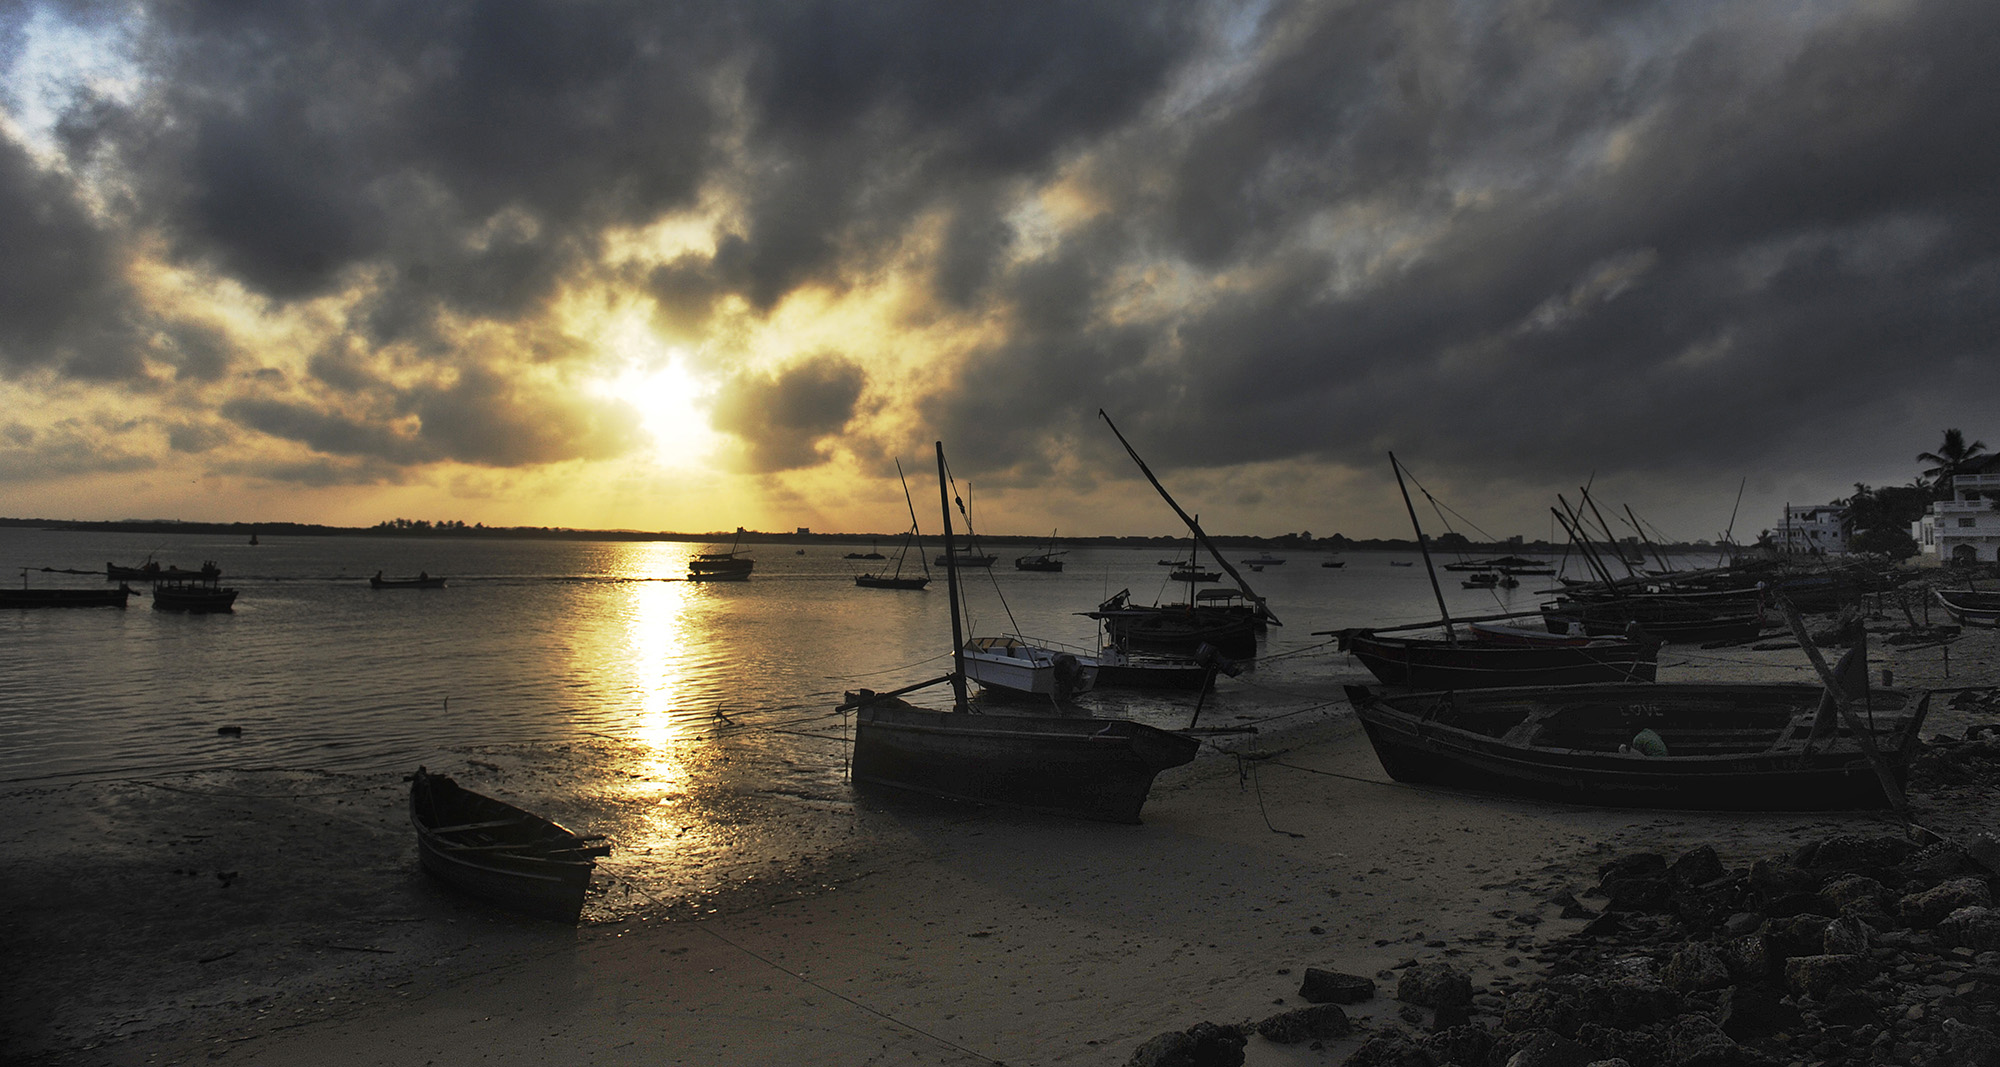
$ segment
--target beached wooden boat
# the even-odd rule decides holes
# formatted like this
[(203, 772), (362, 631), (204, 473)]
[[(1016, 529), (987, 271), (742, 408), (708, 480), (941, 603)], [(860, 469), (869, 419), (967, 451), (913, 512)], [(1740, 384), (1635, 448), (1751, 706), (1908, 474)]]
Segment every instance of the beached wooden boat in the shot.
[(1049, 715), (1000, 715), (921, 709), (898, 704), (866, 702), (872, 694), (850, 694), (849, 705), (858, 702), (851, 773), (855, 781), (943, 797), (1114, 822), (1136, 823), (1158, 772), (1191, 762), (1200, 748), (1196, 739), (1127, 720)]
[(1472, 633), (1453, 640), (1435, 637), (1391, 637), (1359, 629), (1340, 633), (1340, 647), (1356, 656), (1382, 684), (1430, 690), (1490, 688), (1516, 686), (1556, 686), (1617, 682), (1650, 682), (1655, 679), (1660, 642), (1622, 638), (1583, 638), (1569, 643), (1543, 646), (1517, 642), (1487, 641)]
[(1709, 602), (1670, 597), (1628, 597), (1614, 600), (1580, 601), (1562, 598), (1540, 608), (1549, 632), (1614, 636), (1622, 634), (1635, 624), (1659, 639), (1673, 643), (1746, 641), (1754, 639), (1764, 630), (1762, 603), (1737, 599)]
[[(1386, 772), (1399, 781), (1452, 786), (1579, 803), (1616, 806), (1737, 810), (1821, 810), (1881, 807), (1891, 803), (1859, 737), (1821, 710), (1826, 691), (1810, 684), (1671, 684), (1537, 687), (1391, 695), (1352, 685), (1346, 691)], [(1853, 697), (1872, 744), (1900, 788), (1917, 745), (1930, 694), (1877, 688)]]
[(1212, 686), (1218, 673), (1235, 674), (1238, 668), (1212, 654), (1207, 661), (1197, 657), (1161, 655), (1129, 652), (1114, 645), (1106, 645), (1094, 658), (1097, 666), (1095, 688), (1201, 691)]
[(1983, 628), (2000, 628), (2000, 593), (1965, 590), (1934, 590), (1935, 597), (1951, 617), (1964, 626)]
[(445, 587), (447, 579), (442, 576), (429, 576), (425, 571), (416, 576), (407, 578), (391, 579), (385, 578), (383, 572), (379, 572), (370, 578), (370, 584), (372, 589), (433, 589)]
[(578, 919), (596, 858), (610, 851), (601, 836), (583, 836), (515, 806), (464, 788), (447, 776), (430, 774), (421, 766), (411, 778), (410, 817), (416, 831), (420, 863), (425, 871), (450, 886), (508, 909), (543, 918), (572, 923)]
[[(1118, 822), (1136, 822), (1157, 772), (1190, 762), (1199, 750), (1198, 740), (1131, 721), (1056, 714), (1000, 715), (973, 712), (964, 691), (978, 647), (961, 639), (957, 573), (947, 572), (955, 670), (941, 680), (953, 683), (953, 710), (941, 711), (912, 707), (897, 696), (922, 685), (887, 694), (851, 692), (839, 707), (856, 711), (850, 775), (860, 783), (979, 803)], [(937, 448), (945, 554), (953, 555), (951, 513), (942, 443)]]
[(1249, 659), (1256, 655), (1256, 621), (1253, 615), (1223, 608), (1192, 605), (1141, 606), (1130, 603), (1130, 590), (1122, 590), (1093, 611), (1077, 613), (1096, 620), (1104, 626), (1109, 642), (1129, 650), (1167, 654), (1192, 655), (1203, 644), (1211, 645), (1230, 658)]
[(220, 585), (221, 570), (213, 561), (205, 562), (201, 570), (193, 574), (174, 574), (166, 572), (152, 585), (153, 610), (181, 612), (195, 614), (232, 612), (238, 590)]

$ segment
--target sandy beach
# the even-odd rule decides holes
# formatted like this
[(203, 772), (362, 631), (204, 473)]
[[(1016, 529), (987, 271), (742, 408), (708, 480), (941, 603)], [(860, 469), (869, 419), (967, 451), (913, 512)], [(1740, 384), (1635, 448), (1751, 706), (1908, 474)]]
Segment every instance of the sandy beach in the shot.
[[(1202, 1022), (1247, 1023), (1295, 1007), (1306, 967), (1378, 976), (1384, 993), (1347, 1009), (1358, 1033), (1320, 1046), (1249, 1040), (1246, 1064), (1341, 1063), (1372, 1027), (1396, 1022), (1393, 974), (1412, 960), (1448, 961), (1482, 989), (1502, 989), (1534, 972), (1536, 951), (1582, 926), (1549, 900), (1591, 890), (1603, 862), (1625, 852), (1713, 846), (1729, 866), (1835, 833), (1896, 833), (1886, 813), (1714, 814), (1578, 808), (1391, 784), (1355, 723), (1344, 717), (1291, 734), (1218, 739), (1236, 754), (1161, 776), (1140, 826), (1099, 825), (866, 796), (847, 809), (805, 813), (790, 861), (734, 865), (726, 832), (701, 842), (700, 886), (648, 881), (641, 858), (613, 856), (599, 871), (601, 891), (576, 929), (514, 919), (451, 896), (419, 875), (398, 777), (257, 772), (19, 785), (0, 795), (0, 946), (9, 961), (3, 1037), (10, 1062), (57, 1064), (768, 1063), (1123, 1064), (1147, 1038)], [(1871, 672), (1891, 671), (1898, 686), (1952, 689), (2000, 684), (2000, 634), (1969, 630), (1949, 646), (1872, 644)], [(1916, 822), (1947, 837), (1991, 830), (1992, 790), (1913, 795)], [(578, 825), (604, 816), (561, 807), (561, 752), (493, 768), (517, 796)], [(1743, 650), (1725, 674), (1791, 682), (1807, 672), (1798, 649)], [(1944, 693), (1935, 696), (1926, 737), (1986, 721)], [(783, 804), (770, 790), (745, 789), (743, 803)], [(842, 848), (841, 838), (865, 830), (871, 849)], [(1684, 669), (1666, 655), (1662, 681)]]

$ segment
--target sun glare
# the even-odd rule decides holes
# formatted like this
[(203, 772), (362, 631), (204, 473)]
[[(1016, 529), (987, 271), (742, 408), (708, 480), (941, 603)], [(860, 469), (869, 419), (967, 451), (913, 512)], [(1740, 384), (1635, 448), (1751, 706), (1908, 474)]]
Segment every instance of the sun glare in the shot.
[(701, 383), (689, 372), (686, 354), (664, 345), (639, 325), (618, 330), (614, 349), (623, 357), (614, 375), (598, 380), (594, 391), (607, 398), (628, 403), (639, 412), (644, 429), (654, 442), (654, 460), (663, 466), (697, 466), (707, 457), (718, 441), (698, 403), (703, 392)]

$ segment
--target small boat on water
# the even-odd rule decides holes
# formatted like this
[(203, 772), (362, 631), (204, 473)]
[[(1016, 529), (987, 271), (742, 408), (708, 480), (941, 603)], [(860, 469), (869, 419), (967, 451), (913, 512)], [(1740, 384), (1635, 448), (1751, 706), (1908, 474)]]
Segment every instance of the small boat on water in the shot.
[(445, 775), (433, 775), (420, 766), (410, 780), (410, 819), (416, 831), (420, 863), (425, 871), (450, 886), (508, 909), (551, 920), (573, 923), (578, 920), (596, 858), (610, 853), (602, 836), (583, 836), (515, 806), (462, 787)]
[(1321, 568), (1342, 568), (1346, 565), (1344, 560), (1327, 560), (1320, 563)]
[[(904, 576), (901, 572), (911, 548), (915, 547), (919, 564), (923, 564), (924, 558), (919, 526), (917, 522), (912, 499), (898, 459), (896, 464), (903, 487), (912, 522), (896, 557), (896, 565), (893, 573), (885, 574), (871, 572), (856, 575), (854, 580), (857, 587), (883, 589), (917, 591), (925, 589), (931, 580), (927, 563), (923, 565), (923, 574)], [(866, 555), (850, 554), (848, 558), (884, 558), (881, 554), (872, 552)]]
[(30, 588), (26, 586), (26, 572), (24, 568), (22, 588), (0, 588), (0, 608), (52, 608), (125, 607), (134, 590), (122, 584), (116, 589)]
[(1461, 580), (1462, 587), (1467, 589), (1486, 588), (1496, 588), (1499, 584), (1499, 577), (1497, 573), (1486, 571), (1470, 573), (1466, 578)]
[(374, 589), (434, 589), (446, 587), (446, 578), (442, 576), (430, 576), (425, 571), (414, 577), (393, 579), (385, 578), (383, 572), (379, 571), (370, 580), (370, 586)]
[(932, 561), (936, 565), (949, 568), (990, 568), (997, 560), (998, 556), (979, 552), (970, 548), (956, 550), (952, 553), (939, 555)]
[(1219, 572), (1212, 572), (1191, 568), (1170, 572), (1168, 577), (1171, 581), (1200, 583), (1219, 582), (1223, 578)]
[(2000, 593), (1971, 590), (1934, 590), (1934, 596), (1949, 615), (1962, 626), (1993, 629), (2000, 626)]
[(153, 609), (157, 611), (171, 611), (195, 614), (233, 612), (233, 604), (238, 594), (237, 589), (220, 586), (221, 570), (215, 562), (207, 560), (199, 572), (192, 575), (163, 575), (154, 582), (152, 593)]
[(700, 553), (689, 560), (687, 581), (746, 581), (754, 567), (754, 560), (747, 558), (739, 558), (733, 549), (728, 552)]
[(1111, 643), (1133, 651), (1189, 656), (1206, 643), (1232, 659), (1248, 659), (1256, 657), (1256, 625), (1254, 615), (1217, 606), (1178, 604), (1147, 606), (1131, 604), (1130, 590), (1122, 590), (1092, 611), (1078, 613), (1102, 622)]
[(1393, 561), (1389, 561), (1389, 566), (1394, 567), (1402, 567), (1406, 568), (1414, 566), (1414, 561)]
[[(1838, 720), (1823, 687), (1797, 684), (1692, 684), (1594, 685), (1383, 694), (1355, 685), (1346, 690), (1385, 771), (1398, 781), (1444, 785), (1568, 802), (1633, 807), (1739, 810), (1823, 810), (1882, 807), (1893, 802), (1869, 757), (1871, 747), (1900, 791), (1928, 705), (1929, 693), (1874, 688), (1852, 697), (1865, 717), (1860, 735)], [(1866, 670), (1841, 672), (1865, 684)]]
[(1240, 561), (1257, 569), (1267, 566), (1281, 565), (1287, 561), (1282, 558), (1273, 557), (1267, 552), (1255, 557)]
[(1043, 552), (1015, 558), (1015, 566), (1017, 570), (1031, 572), (1061, 572), (1065, 564), (1059, 557), (1065, 553), (1056, 550), (1055, 532), (1053, 531), (1047, 548)]

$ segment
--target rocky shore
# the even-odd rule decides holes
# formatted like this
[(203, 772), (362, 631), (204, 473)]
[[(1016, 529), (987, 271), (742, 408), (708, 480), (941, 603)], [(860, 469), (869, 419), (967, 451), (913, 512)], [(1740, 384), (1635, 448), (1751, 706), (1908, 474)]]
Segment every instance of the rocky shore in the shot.
[[(1714, 847), (1701, 845), (1672, 856), (1645, 851), (1623, 854), (1599, 867), (1597, 883), (1581, 895), (1560, 891), (1545, 902), (1564, 917), (1586, 919), (1581, 928), (1536, 950), (1540, 973), (1524, 980), (1498, 977), (1481, 989), (1447, 960), (1411, 958), (1370, 978), (1308, 967), (1298, 995), (1313, 1006), (1273, 1014), (1254, 1024), (1205, 1024), (1157, 1036), (1135, 1050), (1128, 1067), (1233, 1067), (1244, 1062), (1249, 1042), (1306, 1043), (1349, 1067), (1826, 1067), (1868, 1064), (2000, 1067), (2000, 839), (1975, 831), (2000, 779), (2000, 723), (1932, 737), (1913, 771), (1910, 791), (1964, 832), (1943, 833), (1911, 823), (1901, 834), (1835, 835), (1806, 842), (1789, 853), (1725, 862)], [(1992, 690), (1967, 690), (1951, 700), (1957, 710), (2000, 720), (2000, 699)], [(1396, 1000), (1394, 1022), (1354, 1022), (1340, 1006), (1366, 1004), (1384, 994)]]

